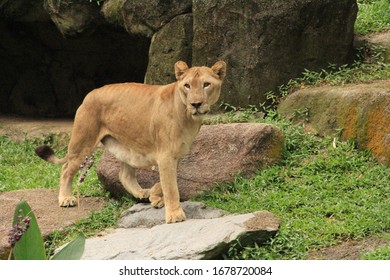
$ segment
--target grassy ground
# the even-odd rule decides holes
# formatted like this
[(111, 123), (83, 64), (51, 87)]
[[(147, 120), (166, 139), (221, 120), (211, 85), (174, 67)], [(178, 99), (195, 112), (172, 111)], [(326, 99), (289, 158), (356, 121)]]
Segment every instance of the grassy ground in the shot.
[(364, 35), (375, 32), (379, 32), (383, 31), (390, 30), (390, 4), (389, 0), (358, 0), (359, 11), (355, 25), (355, 31), (357, 34)]
[[(49, 164), (36, 156), (34, 150), (39, 145), (44, 144), (51, 144), (60, 158), (66, 154), (66, 147), (64, 144), (60, 145), (54, 142), (53, 138), (27, 140), (20, 142), (15, 142), (4, 136), (0, 136), (0, 191), (8, 191), (20, 189), (28, 189), (40, 187), (47, 188), (52, 188), (58, 186), (58, 178), (61, 167)], [(80, 186), (81, 193), (90, 196), (103, 196), (103, 189), (94, 171), (96, 167), (94, 165), (90, 173), (95, 174), (86, 177), (86, 183)], [(97, 152), (97, 157), (100, 157), (101, 152)]]
[[(332, 85), (390, 78), (390, 66), (382, 62), (380, 55), (373, 53), (362, 53), (360, 60), (352, 65), (346, 65), (339, 67), (332, 65), (327, 69), (319, 72), (306, 71), (300, 79), (296, 79), (281, 87), (278, 93), (268, 93), (268, 104), (259, 104), (266, 112), (265, 116), (254, 107), (244, 109), (236, 108), (227, 104), (222, 105), (228, 112), (210, 121), (214, 123), (231, 122), (265, 122), (274, 124), (284, 131), (286, 139), (282, 162), (257, 172), (253, 178), (248, 179), (237, 176), (235, 181), (225, 185), (216, 186), (214, 190), (200, 195), (194, 199), (233, 213), (244, 213), (259, 210), (268, 210), (278, 215), (282, 221), (280, 230), (276, 237), (260, 247), (241, 248), (238, 242), (225, 257), (232, 259), (305, 259), (310, 251), (334, 245), (347, 240), (357, 240), (372, 236), (378, 236), (390, 240), (390, 196), (389, 192), (390, 172), (389, 168), (378, 163), (368, 152), (356, 150), (352, 142), (344, 143), (337, 141), (337, 137), (321, 138), (315, 135), (305, 134), (302, 128), (279, 117), (272, 108), (278, 101), (277, 95), (286, 95), (299, 88), (310, 86)], [(16, 143), (4, 136), (0, 136), (0, 192), (22, 189), (41, 187), (51, 188), (58, 185), (60, 167), (48, 164), (35, 156), (33, 151), (36, 145), (44, 143), (51, 144), (60, 156), (66, 152), (66, 147), (50, 137)], [(130, 198), (125, 198), (121, 201), (108, 200), (95, 173), (92, 169), (80, 189), (82, 195), (101, 196), (108, 201), (107, 207), (62, 232), (56, 232), (47, 238), (47, 246), (48, 250), (72, 238), (81, 232), (88, 236), (96, 234), (104, 228), (114, 226), (122, 210), (135, 202)], [(387, 0), (360, 0), (359, 5), (360, 11), (355, 27), (358, 33), (365, 34), (369, 32), (387, 30), (390, 25), (386, 20), (390, 18), (380, 15), (381, 27), (375, 27), (377, 23), (375, 14), (388, 12)], [(390, 244), (360, 256), (364, 259), (390, 259)]]

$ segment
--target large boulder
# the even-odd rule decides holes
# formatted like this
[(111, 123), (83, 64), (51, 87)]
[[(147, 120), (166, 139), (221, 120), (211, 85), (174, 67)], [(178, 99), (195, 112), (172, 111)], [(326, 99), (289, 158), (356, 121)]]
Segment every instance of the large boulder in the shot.
[[(150, 49), (148, 69), (145, 82), (162, 84), (172, 82), (173, 63), (179, 60), (184, 60), (195, 65), (211, 65), (218, 59), (225, 60), (229, 67), (228, 77), (223, 85), (222, 100), (236, 106), (256, 105), (265, 100), (264, 93), (273, 90), (290, 79), (301, 75), (304, 69), (317, 70), (327, 67), (329, 63), (344, 64), (352, 57), (354, 26), (357, 10), (356, 0), (296, 0), (284, 1), (250, 0), (243, 2), (232, 0), (209, 0), (177, 1), (173, 0), (164, 2), (157, 0), (147, 2), (139, 0), (110, 0), (105, 3), (103, 10), (107, 20), (121, 24), (128, 32), (153, 38)], [(177, 19), (178, 14), (186, 17)], [(193, 22), (188, 18), (193, 17)]]
[(340, 135), (342, 140), (346, 140), (350, 139), (354, 140), (359, 148), (371, 150), (374, 156), (380, 161), (390, 166), (390, 81), (380, 81), (367, 84), (363, 84), (340, 86), (333, 87), (329, 86), (317, 88), (309, 88), (300, 90), (288, 96), (280, 105), (278, 109), (279, 113), (287, 118), (300, 122), (304, 122), (307, 129), (315, 133), (322, 135)]
[(251, 0), (243, 2), (234, 0), (212, 0), (208, 1), (194, 0), (193, 5), (194, 27), (193, 52), (192, 61), (196, 65), (210, 64), (217, 59), (224, 59), (229, 66), (228, 77), (223, 86), (223, 100), (228, 103), (243, 106), (250, 104), (256, 105), (265, 100), (264, 93), (277, 89), (278, 85), (285, 84), (290, 79), (301, 75), (304, 69), (318, 70), (325, 67), (330, 63), (340, 64), (346, 62), (351, 54), (357, 8), (356, 0), (295, 0), (285, 1)]
[[(206, 125), (202, 127), (191, 148), (190, 152), (180, 161), (178, 169), (178, 182), (181, 199), (186, 201), (191, 196), (208, 189), (217, 183), (224, 183), (233, 180), (237, 174), (250, 175), (258, 169), (280, 161), (284, 138), (280, 130), (276, 126), (265, 124), (228, 124), (226, 125)], [(115, 196), (120, 196), (127, 193), (119, 180), (118, 176), (120, 168), (120, 163), (109, 153), (105, 152), (101, 160), (97, 169), (98, 176), (107, 190)], [(141, 186), (149, 188), (159, 181), (158, 167), (154, 168), (137, 170), (137, 178)]]
[[(329, 63), (342, 64), (348, 61), (352, 54), (354, 22), (356, 17), (357, 7), (355, 0), (326, 1), (322, 0), (269, 1), (265, 0), (251, 0), (244, 3), (233, 0), (193, 0), (192, 5), (193, 27), (193, 39), (189, 36), (181, 38), (184, 45), (192, 45), (192, 55), (191, 60), (193, 65), (211, 65), (218, 59), (225, 60), (229, 66), (228, 77), (223, 85), (222, 96), (222, 101), (238, 106), (245, 106), (249, 104), (258, 104), (265, 100), (264, 93), (273, 90), (290, 79), (301, 75), (304, 69), (318, 70), (327, 67)], [(164, 70), (156, 73), (151, 66), (146, 74), (147, 82), (159, 81), (159, 83), (167, 83), (172, 81), (172, 67), (166, 67), (167, 63), (177, 60), (189, 59), (180, 52), (164, 59), (159, 52), (150, 53), (150, 63), (158, 63)], [(151, 49), (162, 49), (170, 40), (177, 41), (176, 37), (171, 33), (166, 33), (151, 43)], [(188, 28), (188, 24), (182, 22), (181, 30)], [(180, 26), (176, 26), (176, 30), (180, 30)]]

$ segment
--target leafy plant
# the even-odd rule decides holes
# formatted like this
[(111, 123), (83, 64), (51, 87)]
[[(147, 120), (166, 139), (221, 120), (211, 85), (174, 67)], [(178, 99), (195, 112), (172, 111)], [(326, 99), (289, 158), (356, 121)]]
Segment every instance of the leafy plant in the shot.
[[(16, 260), (45, 260), (47, 258), (41, 233), (35, 216), (27, 202), (25, 200), (21, 200), (17, 205), (15, 209), (13, 225), (9, 235), (9, 244), (11, 248), (9, 259), (13, 258)], [(60, 251), (53, 255), (50, 259), (55, 260), (73, 260), (80, 259), (84, 251), (85, 238), (83, 235), (79, 235), (76, 239), (64, 246)]]

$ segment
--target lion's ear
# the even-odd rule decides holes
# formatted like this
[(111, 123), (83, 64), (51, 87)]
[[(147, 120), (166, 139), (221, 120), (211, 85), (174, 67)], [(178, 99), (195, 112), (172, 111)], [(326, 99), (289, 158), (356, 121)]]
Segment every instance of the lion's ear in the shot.
[(179, 61), (175, 63), (175, 75), (177, 80), (181, 80), (183, 76), (184, 73), (189, 69), (188, 65), (184, 62), (183, 61)]
[(212, 71), (222, 80), (225, 77), (226, 73), (226, 63), (223, 61), (218, 61), (211, 67)]

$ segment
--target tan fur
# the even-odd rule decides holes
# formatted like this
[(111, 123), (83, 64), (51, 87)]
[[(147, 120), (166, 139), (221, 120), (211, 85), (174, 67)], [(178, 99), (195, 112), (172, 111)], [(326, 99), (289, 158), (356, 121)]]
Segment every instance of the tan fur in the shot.
[[(185, 215), (180, 206), (177, 182), (177, 167), (179, 159), (188, 152), (191, 145), (201, 126), (202, 117), (209, 111), (212, 104), (216, 103), (219, 97), (222, 81), (226, 73), (226, 65), (222, 60), (210, 67), (198, 67), (188, 68), (186, 63), (180, 61), (175, 64), (176, 83), (158, 86), (133, 83), (112, 84), (94, 90), (87, 95), (76, 114), (67, 156), (63, 159), (59, 159), (52, 155), (48, 155), (45, 159), (54, 163), (64, 163), (60, 181), (59, 206), (72, 206), (76, 204), (76, 200), (72, 193), (72, 181), (85, 157), (90, 155), (99, 142), (103, 143), (106, 149), (122, 162), (119, 177), (125, 189), (138, 198), (148, 198), (154, 207), (166, 207), (166, 223), (179, 222), (185, 220)], [(141, 189), (135, 177), (135, 169), (146, 167), (158, 164), (160, 175), (160, 181), (151, 190)]]

